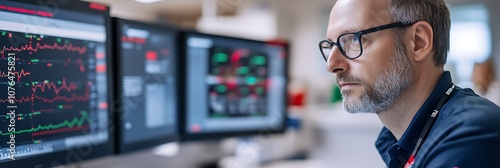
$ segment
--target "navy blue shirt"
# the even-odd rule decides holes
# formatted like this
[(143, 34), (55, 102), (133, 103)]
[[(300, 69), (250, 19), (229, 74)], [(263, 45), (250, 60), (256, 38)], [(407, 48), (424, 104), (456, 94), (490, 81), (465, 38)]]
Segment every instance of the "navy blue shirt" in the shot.
[[(443, 105), (435, 122), (421, 148), (415, 157), (413, 168), (429, 168), (433, 167), (446, 168), (493, 167), (500, 168), (500, 107), (488, 100), (477, 95), (470, 89), (463, 89), (456, 86), (454, 91), (450, 96), (447, 102)], [(389, 168), (399, 168), (404, 166), (416, 146), (416, 142), (420, 135), (425, 124), (441, 98), (453, 83), (449, 72), (445, 72), (432, 92), (413, 118), (409, 126), (398, 141), (388, 129), (384, 127), (381, 132), (376, 142), (376, 146), (382, 158)]]

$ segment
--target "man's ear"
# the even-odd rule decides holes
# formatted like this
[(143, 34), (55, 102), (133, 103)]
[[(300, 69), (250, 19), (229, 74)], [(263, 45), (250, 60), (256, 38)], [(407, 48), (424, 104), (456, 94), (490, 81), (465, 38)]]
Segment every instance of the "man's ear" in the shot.
[(433, 52), (433, 32), (432, 27), (428, 22), (424, 21), (420, 21), (410, 26), (409, 31), (412, 41), (411, 50), (408, 51), (413, 52), (413, 59), (418, 62), (423, 60)]

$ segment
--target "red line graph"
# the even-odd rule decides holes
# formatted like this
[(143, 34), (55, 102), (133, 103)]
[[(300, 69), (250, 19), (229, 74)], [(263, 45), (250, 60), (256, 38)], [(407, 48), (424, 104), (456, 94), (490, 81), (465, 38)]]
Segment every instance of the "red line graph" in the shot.
[[(19, 103), (27, 102), (31, 102), (32, 100), (32, 98), (30, 97), (22, 97), (19, 99), (14, 100)], [(10, 99), (0, 99), (0, 103), (4, 103), (9, 102)]]
[(66, 66), (67, 67), (69, 63), (70, 63), (74, 62), (77, 66), (78, 64), (79, 69), (81, 72), (85, 72), (85, 66), (83, 64), (83, 60), (80, 58), (76, 59), (78, 60), (72, 61), (72, 59), (70, 58), (66, 58), (68, 59), (64, 62), (64, 66)]
[(32, 87), (33, 94), (37, 93), (36, 92), (39, 87), (42, 92), (45, 92), (46, 89), (50, 89), (54, 90), (55, 94), (59, 94), (61, 92), (59, 91), (65, 90), (68, 92), (70, 92), (74, 90), (77, 90), (77, 85), (74, 83), (72, 83), (68, 85), (65, 78), (63, 78), (62, 81), (61, 86), (56, 86), (56, 84), (52, 82), (48, 83), (44, 82), (40, 84), (37, 84)]
[[(14, 72), (12, 73), (16, 74), (18, 81), (19, 82), (22, 77), (32, 74), (29, 72), (25, 72), (23, 68), (20, 72)], [(6, 71), (0, 71), (0, 76), (1, 78), (5, 78), (8, 77), (8, 72)]]
[(87, 50), (85, 46), (81, 47), (77, 46), (72, 46), (74, 45), (70, 43), (68, 44), (60, 45), (57, 43), (51, 44), (53, 45), (48, 44), (44, 44), (36, 43), (36, 45), (33, 45), (27, 44), (23, 46), (19, 47), (11, 47), (3, 46), (3, 47), (0, 52), (2, 55), (3, 56), (5, 51), (18, 51), (16, 52), (25, 51), (36, 52), (39, 50), (48, 50), (46, 49), (53, 50), (59, 50), (63, 51), (65, 50), (71, 52), (77, 52), (80, 54), (84, 54), (86, 51)]
[(68, 132), (81, 130), (85, 130), (89, 128), (89, 125), (85, 125), (85, 126), (78, 127), (64, 128), (53, 130), (39, 132), (35, 132), (31, 134), (34, 136), (37, 136), (49, 134), (55, 134), (57, 133)]
[(73, 102), (80, 101), (88, 101), (89, 99), (89, 94), (87, 93), (84, 95), (79, 95), (73, 94), (73, 95), (69, 97), (65, 96), (57, 96), (53, 98), (48, 98), (37, 96), (35, 94), (34, 98), (43, 101), (45, 103), (53, 103), (57, 101)]
[(87, 87), (84, 95), (71, 94), (73, 95), (69, 97), (65, 96), (62, 96), (58, 95), (53, 98), (48, 98), (42, 97), (35, 95), (33, 96), (35, 99), (43, 101), (43, 103), (53, 103), (57, 101), (73, 102), (80, 101), (87, 101), (90, 99), (89, 88)]

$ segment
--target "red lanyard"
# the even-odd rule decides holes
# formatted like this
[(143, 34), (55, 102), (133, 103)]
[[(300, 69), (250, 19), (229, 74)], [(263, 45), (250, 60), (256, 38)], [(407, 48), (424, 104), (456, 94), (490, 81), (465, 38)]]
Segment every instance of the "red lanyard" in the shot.
[(429, 132), (436, 120), (438, 116), (439, 112), (444, 104), (448, 99), (451, 94), (454, 90), (455, 86), (453, 83), (452, 85), (443, 96), (442, 96), (435, 109), (430, 116), (425, 125), (424, 128), (419, 137), (416, 145), (410, 157), (404, 167), (407, 168), (411, 168), (413, 165), (415, 157), (419, 151), (422, 145), (426, 139)]

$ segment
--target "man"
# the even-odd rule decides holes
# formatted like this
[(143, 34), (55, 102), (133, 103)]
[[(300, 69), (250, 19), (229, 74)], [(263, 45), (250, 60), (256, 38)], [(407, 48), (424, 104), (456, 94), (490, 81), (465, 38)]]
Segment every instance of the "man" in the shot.
[(500, 167), (500, 107), (489, 101), (476, 95), (473, 91), (453, 85), (449, 72), (444, 71), (443, 66), (446, 62), (447, 53), (449, 48), (450, 14), (444, 0), (338, 0), (332, 9), (327, 32), (327, 40), (320, 41), (320, 48), (327, 63), (327, 70), (337, 75), (337, 81), (342, 93), (344, 108), (351, 113), (377, 113), (384, 126), (375, 145), (389, 168), (411, 167), (442, 167), (446, 168), (491, 167)]

